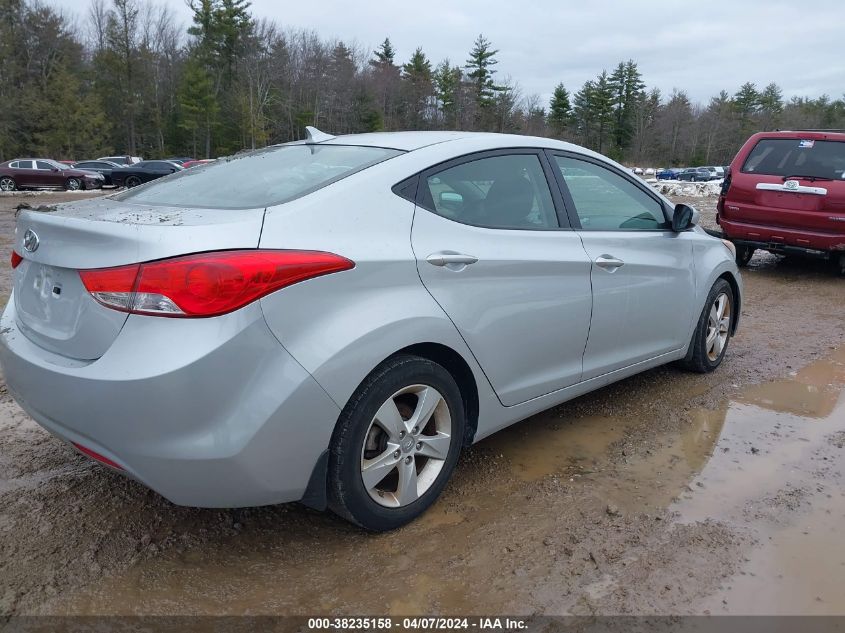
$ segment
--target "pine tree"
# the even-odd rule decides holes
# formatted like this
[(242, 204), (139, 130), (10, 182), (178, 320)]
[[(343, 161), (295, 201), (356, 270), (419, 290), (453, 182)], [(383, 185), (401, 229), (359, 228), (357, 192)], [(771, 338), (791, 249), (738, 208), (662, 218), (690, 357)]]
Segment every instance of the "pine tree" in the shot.
[(444, 118), (444, 122), (447, 129), (455, 129), (457, 125), (458, 92), (460, 88), (462, 76), (460, 68), (456, 66), (451, 66), (447, 58), (438, 65), (433, 75), (433, 80), (435, 95)]
[(395, 61), (395, 50), (389, 38), (385, 38), (385, 39), (374, 52), (374, 58), (370, 60), (370, 64), (378, 68), (382, 68), (386, 66), (393, 66)]
[(563, 83), (559, 83), (555, 88), (550, 104), (548, 120), (549, 124), (554, 135), (559, 137), (563, 135), (570, 123), (572, 112), (570, 101), (570, 96)]
[(610, 77), (609, 82), (613, 96), (614, 124), (613, 137), (616, 153), (620, 154), (630, 146), (634, 132), (634, 121), (636, 104), (642, 99), (645, 86), (635, 62), (629, 60), (625, 62), (620, 62)]
[(432, 68), (430, 62), (420, 47), (418, 47), (409, 61), (403, 65), (402, 76), (403, 84), (405, 89), (407, 109), (406, 116), (406, 123), (410, 129), (418, 129), (424, 125), (429, 98), (433, 95), (432, 76)]
[(491, 120), (490, 111), (494, 105), (496, 93), (503, 89), (494, 82), (493, 75), (497, 72), (493, 68), (498, 62), (495, 57), (499, 50), (492, 50), (492, 45), (483, 35), (479, 35), (475, 42), (465, 67), (468, 71), (467, 76), (472, 80), (476, 109), (476, 126), (481, 129), (490, 129), (495, 122)]

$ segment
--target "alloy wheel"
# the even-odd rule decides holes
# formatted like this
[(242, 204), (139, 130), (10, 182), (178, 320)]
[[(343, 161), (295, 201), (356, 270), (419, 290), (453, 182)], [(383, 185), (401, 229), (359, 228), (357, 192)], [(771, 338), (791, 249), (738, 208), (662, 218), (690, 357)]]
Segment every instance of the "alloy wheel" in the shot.
[(727, 343), (731, 322), (732, 309), (730, 297), (725, 293), (720, 293), (716, 298), (709, 312), (707, 332), (705, 343), (708, 358), (712, 363), (718, 360)]
[(426, 492), (436, 480), (449, 454), (452, 438), (452, 420), (447, 402), (438, 390), (428, 385), (416, 384), (400, 389), (384, 402), (371, 420), (361, 452), (361, 475), (364, 486), (371, 498), (382, 506), (396, 508), (411, 504)]
[(0, 181), (0, 190), (8, 192), (10, 191), (14, 191), (16, 187), (15, 183), (13, 179), (8, 177), (3, 177)]
[(70, 178), (67, 182), (67, 189), (71, 191), (75, 191), (79, 189), (80, 189), (80, 181), (74, 178)]

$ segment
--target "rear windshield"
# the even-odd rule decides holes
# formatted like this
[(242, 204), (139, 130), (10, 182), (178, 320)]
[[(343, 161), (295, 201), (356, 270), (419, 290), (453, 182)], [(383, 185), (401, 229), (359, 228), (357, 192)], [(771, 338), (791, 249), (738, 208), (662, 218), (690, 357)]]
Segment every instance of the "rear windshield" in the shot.
[(403, 152), (399, 150), (374, 147), (357, 146), (301, 144), (277, 146), (221, 159), (214, 162), (180, 171), (176, 174), (140, 187), (128, 190), (115, 197), (120, 200), (157, 205), (229, 209), (267, 207), (295, 199)]
[(779, 176), (801, 176), (834, 179), (841, 179), (845, 170), (845, 142), (836, 141), (801, 139), (763, 139), (759, 141), (747, 158), (742, 168), (742, 172)]

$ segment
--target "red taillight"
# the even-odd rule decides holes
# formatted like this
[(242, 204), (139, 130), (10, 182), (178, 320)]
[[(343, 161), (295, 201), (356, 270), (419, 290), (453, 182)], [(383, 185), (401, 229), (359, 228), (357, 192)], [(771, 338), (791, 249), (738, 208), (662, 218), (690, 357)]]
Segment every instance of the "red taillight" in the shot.
[(81, 281), (97, 301), (111, 308), (137, 314), (177, 317), (206, 317), (220, 315), (238, 309), (259, 298), (292, 284), (318, 276), (354, 268), (354, 262), (335, 254), (312, 251), (258, 250), (201, 253), (146, 263), (113, 268), (80, 271)]
[(73, 446), (77, 448), (80, 452), (93, 459), (110, 467), (121, 470), (124, 470), (120, 465), (98, 453), (75, 442), (72, 442)]
[(13, 250), (11, 256), (11, 266), (14, 270), (23, 260), (22, 256), (17, 253), (17, 252)]

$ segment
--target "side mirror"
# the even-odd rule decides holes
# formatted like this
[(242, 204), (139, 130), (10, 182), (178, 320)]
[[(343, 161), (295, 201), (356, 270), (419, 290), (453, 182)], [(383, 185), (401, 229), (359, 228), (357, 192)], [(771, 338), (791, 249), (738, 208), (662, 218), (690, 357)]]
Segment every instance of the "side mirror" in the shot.
[(53, 172), (57, 172), (60, 170), (56, 167), (52, 167), (51, 170)]
[(694, 207), (679, 202), (674, 209), (672, 220), (672, 230), (675, 232), (683, 232), (698, 224), (699, 218), (699, 213)]

